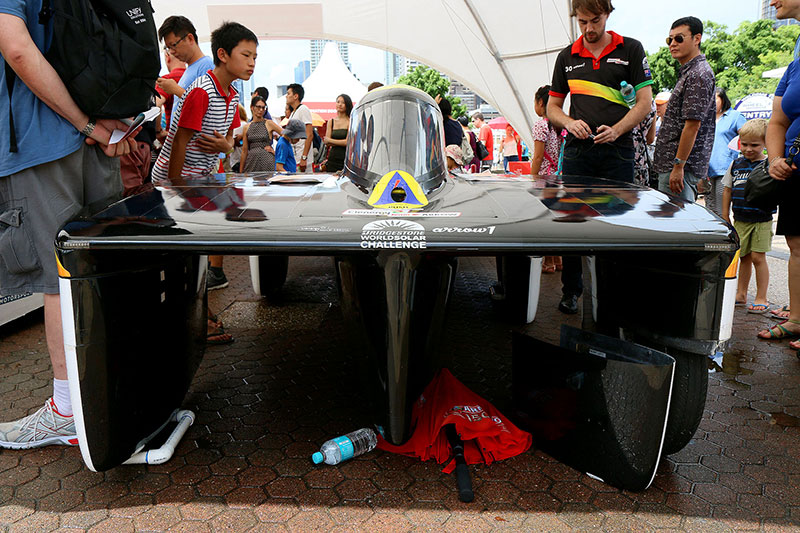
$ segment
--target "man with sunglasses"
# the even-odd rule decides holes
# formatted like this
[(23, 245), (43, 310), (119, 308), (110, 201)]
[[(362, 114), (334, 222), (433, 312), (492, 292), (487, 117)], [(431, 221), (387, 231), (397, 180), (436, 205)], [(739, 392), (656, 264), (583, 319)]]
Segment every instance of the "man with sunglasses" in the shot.
[(653, 165), (659, 176), (659, 190), (678, 195), (689, 201), (696, 201), (698, 181), (706, 177), (714, 141), (716, 118), (715, 91), (716, 87), (714, 73), (700, 49), (703, 27), (702, 23), (697, 17), (684, 17), (674, 22), (667, 38), (670, 53), (681, 65), (677, 82), (669, 99), (657, 140)]
[[(631, 183), (634, 178), (634, 148), (631, 130), (644, 119), (651, 108), (653, 82), (644, 49), (639, 41), (606, 30), (606, 22), (613, 8), (610, 0), (572, 0), (572, 15), (576, 17), (582, 34), (578, 40), (561, 51), (556, 61), (547, 109), (547, 117), (556, 128), (566, 128), (569, 133), (564, 149), (562, 169), (563, 174), (593, 176)], [(564, 313), (575, 314), (578, 310), (578, 299), (583, 291), (581, 257), (566, 255), (563, 259), (562, 282), (562, 297), (557, 309)], [(630, 108), (621, 94), (621, 85), (624, 81), (636, 90), (636, 103)], [(568, 116), (562, 108), (567, 94), (571, 94), (571, 103)]]

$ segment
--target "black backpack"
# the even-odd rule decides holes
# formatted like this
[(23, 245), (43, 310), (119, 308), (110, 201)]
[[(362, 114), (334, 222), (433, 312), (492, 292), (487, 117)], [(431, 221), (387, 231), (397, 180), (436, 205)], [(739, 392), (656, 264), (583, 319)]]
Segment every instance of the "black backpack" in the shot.
[(149, 0), (44, 0), (38, 21), (46, 25), (51, 17), (53, 21), (52, 40), (46, 56), (59, 75), (78, 106), (91, 118), (121, 118), (134, 116), (150, 107), (150, 99), (155, 93), (154, 88), (160, 69), (159, 45), (153, 15), (153, 10)]
[[(39, 24), (49, 25), (52, 19), (52, 29), (45, 32), (51, 41), (46, 56), (64, 83), (79, 108), (92, 118), (119, 118), (132, 117), (149, 108), (155, 92), (154, 86), (160, 70), (159, 44), (153, 17), (153, 10), (149, 0), (43, 0), (39, 18)], [(6, 75), (10, 98), (15, 74), (6, 62)], [(11, 151), (15, 152), (17, 148), (12, 116), (10, 116), (11, 136)]]

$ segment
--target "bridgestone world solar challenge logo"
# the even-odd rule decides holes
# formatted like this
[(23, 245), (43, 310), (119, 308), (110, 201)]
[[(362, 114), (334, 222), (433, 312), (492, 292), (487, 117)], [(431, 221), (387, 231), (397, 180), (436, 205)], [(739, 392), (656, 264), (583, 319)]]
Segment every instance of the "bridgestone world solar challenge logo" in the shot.
[(415, 222), (403, 220), (390, 219), (370, 222), (363, 226), (361, 233), (361, 248), (366, 249), (426, 249), (425, 227)]

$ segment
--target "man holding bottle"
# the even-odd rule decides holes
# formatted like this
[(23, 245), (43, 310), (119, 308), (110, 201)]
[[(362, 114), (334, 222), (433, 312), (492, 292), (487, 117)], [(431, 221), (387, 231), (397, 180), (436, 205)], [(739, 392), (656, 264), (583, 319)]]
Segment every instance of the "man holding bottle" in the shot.
[[(562, 50), (556, 61), (547, 109), (547, 117), (556, 128), (566, 128), (569, 133), (566, 140), (562, 167), (564, 175), (579, 175), (599, 177), (631, 183), (634, 177), (634, 150), (631, 129), (643, 120), (651, 108), (653, 82), (644, 49), (639, 41), (606, 30), (606, 23), (613, 8), (610, 0), (572, 0), (572, 15), (576, 17), (582, 34), (577, 41)], [(578, 313), (578, 299), (583, 292), (581, 258), (574, 256), (564, 256), (562, 275), (563, 293), (558, 310), (570, 314)], [(635, 89), (635, 104), (630, 108), (622, 93), (623, 82)], [(564, 112), (563, 105), (567, 94), (572, 94), (569, 115)]]

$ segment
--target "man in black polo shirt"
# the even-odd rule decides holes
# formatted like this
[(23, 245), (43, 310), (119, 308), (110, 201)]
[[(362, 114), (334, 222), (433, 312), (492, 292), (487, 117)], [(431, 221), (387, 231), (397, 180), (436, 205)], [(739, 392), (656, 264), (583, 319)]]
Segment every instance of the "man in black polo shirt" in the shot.
[[(547, 117), (557, 128), (566, 128), (568, 132), (563, 159), (563, 174), (593, 176), (632, 183), (634, 175), (634, 150), (631, 129), (642, 121), (650, 110), (652, 98), (652, 79), (644, 50), (640, 42), (605, 30), (606, 22), (613, 8), (610, 0), (572, 0), (572, 15), (577, 18), (582, 35), (576, 42), (562, 50), (556, 61), (547, 109)], [(562, 280), (562, 297), (558, 309), (565, 313), (574, 314), (578, 309), (578, 299), (583, 290), (581, 261), (579, 257), (566, 256), (563, 263)], [(628, 107), (621, 91), (623, 81), (635, 89), (635, 105)], [(571, 94), (571, 104), (568, 116), (562, 109), (567, 94)]]

